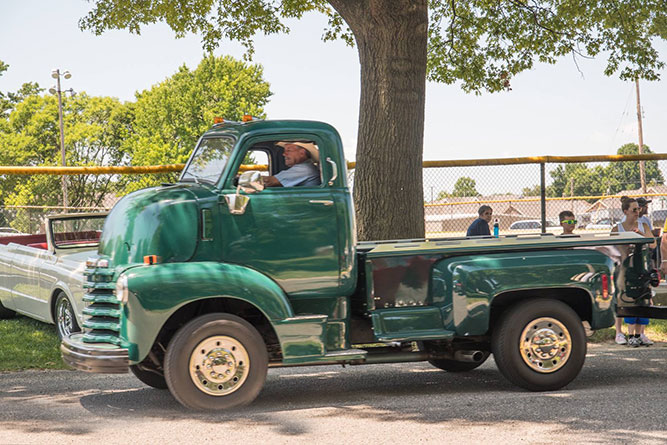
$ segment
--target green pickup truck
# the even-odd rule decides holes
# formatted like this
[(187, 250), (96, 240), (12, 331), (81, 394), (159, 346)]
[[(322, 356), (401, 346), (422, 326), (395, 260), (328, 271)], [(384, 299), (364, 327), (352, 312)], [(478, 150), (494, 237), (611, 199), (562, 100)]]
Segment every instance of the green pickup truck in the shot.
[[(97, 256), (86, 263), (83, 332), (65, 337), (61, 347), (64, 360), (78, 370), (101, 373), (133, 372), (141, 381), (155, 388), (166, 388), (186, 407), (209, 410), (224, 409), (252, 402), (263, 387), (269, 367), (312, 365), (349, 365), (425, 361), (444, 371), (463, 372), (477, 368), (492, 354), (501, 373), (514, 384), (532, 391), (559, 389), (573, 380), (582, 368), (586, 353), (585, 321), (593, 330), (613, 326), (618, 302), (633, 310), (650, 310), (648, 298), (659, 277), (649, 266), (648, 239), (633, 233), (557, 236), (550, 234), (515, 235), (496, 238), (460, 238), (357, 242), (353, 207), (341, 141), (335, 129), (324, 123), (305, 121), (261, 121), (217, 123), (201, 137), (177, 183), (137, 191), (121, 199), (106, 218)], [(274, 176), (287, 167), (282, 148), (287, 142), (305, 142), (316, 148), (309, 161), (320, 171), (319, 185), (265, 188), (262, 174)]]

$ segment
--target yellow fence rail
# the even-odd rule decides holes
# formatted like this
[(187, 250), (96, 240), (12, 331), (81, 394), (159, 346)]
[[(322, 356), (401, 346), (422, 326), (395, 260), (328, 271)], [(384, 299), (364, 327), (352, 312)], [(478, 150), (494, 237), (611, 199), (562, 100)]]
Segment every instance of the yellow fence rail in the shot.
[[(506, 165), (529, 164), (579, 163), (594, 162), (618, 162), (656, 160), (667, 160), (667, 153), (653, 153), (638, 155), (598, 155), (576, 156), (547, 156), (456, 160), (423, 161), (423, 168)], [(146, 166), (16, 166), (0, 166), (0, 174), (31, 175), (37, 174), (60, 175), (109, 174), (136, 174), (178, 172), (184, 168), (185, 164), (170, 164), (168, 165)], [(267, 170), (267, 165), (243, 165), (240, 170)], [(347, 162), (348, 169), (356, 168), (356, 162)]]
[[(477, 209), (484, 203), (493, 207), (494, 217), (499, 218), (501, 233), (517, 233), (515, 227), (538, 222), (539, 230), (545, 230), (557, 223), (558, 214), (564, 210), (572, 211), (578, 221), (578, 231), (593, 225), (603, 231), (623, 216), (620, 207), (620, 194), (636, 198), (642, 196), (652, 200), (649, 214), (655, 226), (661, 225), (667, 215), (667, 186), (660, 184), (652, 184), (645, 193), (630, 187), (619, 193), (575, 195), (573, 184), (569, 184), (562, 193), (573, 196), (546, 197), (548, 169), (544, 166), (562, 164), (575, 164), (626, 163), (636, 169), (639, 161), (650, 161), (660, 169), (663, 178), (667, 178), (667, 152), (637, 155), (544, 156), (480, 159), (424, 161), (424, 200), (426, 231), (430, 235), (461, 235), (476, 216)], [(77, 175), (150, 175), (173, 174), (182, 171), (186, 164), (140, 166), (0, 166), (0, 175), (49, 175), (72, 176), (72, 183)], [(11, 225), (18, 217), (23, 217), (33, 225), (33, 221), (39, 221), (42, 215), (54, 212), (108, 210), (119, 197), (112, 195), (97, 207), (31, 206), (0, 206), (0, 226)], [(454, 196), (451, 191), (455, 181), (464, 177), (476, 178), (478, 188), (498, 192), (482, 194), (476, 193), (469, 196)], [(241, 171), (254, 170), (267, 171), (268, 165), (242, 165)], [(348, 162), (349, 175), (353, 178), (356, 162)], [(517, 191), (532, 188), (533, 192), (525, 196)], [(159, 181), (173, 181), (174, 179), (159, 177)], [(499, 193), (510, 188), (515, 192)]]

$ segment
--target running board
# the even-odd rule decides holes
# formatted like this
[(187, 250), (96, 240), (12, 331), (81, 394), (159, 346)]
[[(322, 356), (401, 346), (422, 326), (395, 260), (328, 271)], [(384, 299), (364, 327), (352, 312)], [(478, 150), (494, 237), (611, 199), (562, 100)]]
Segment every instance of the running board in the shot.
[(642, 318), (663, 319), (667, 319), (667, 306), (625, 306), (623, 307), (617, 307), (617, 316), (622, 317), (638, 317)]

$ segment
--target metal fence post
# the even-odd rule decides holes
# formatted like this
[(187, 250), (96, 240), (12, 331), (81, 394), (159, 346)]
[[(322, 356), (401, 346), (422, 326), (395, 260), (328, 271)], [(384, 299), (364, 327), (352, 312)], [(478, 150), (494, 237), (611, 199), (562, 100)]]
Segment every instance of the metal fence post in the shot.
[(540, 166), (540, 196), (541, 218), (541, 233), (546, 233), (546, 191), (545, 168), (545, 163), (541, 161)]

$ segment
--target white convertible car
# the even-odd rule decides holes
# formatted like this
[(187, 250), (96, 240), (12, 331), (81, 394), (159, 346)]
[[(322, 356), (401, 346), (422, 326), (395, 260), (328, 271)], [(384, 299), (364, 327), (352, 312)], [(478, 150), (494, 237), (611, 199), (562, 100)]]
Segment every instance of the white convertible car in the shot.
[(4, 236), (0, 237), (0, 318), (10, 318), (17, 312), (42, 321), (56, 324), (58, 333), (62, 337), (80, 330), (84, 305), (82, 298), (84, 294), (83, 285), (85, 264), (87, 259), (96, 255), (100, 236), (107, 213), (74, 214), (56, 215), (47, 217), (45, 227), (46, 233), (30, 235), (23, 234)]

